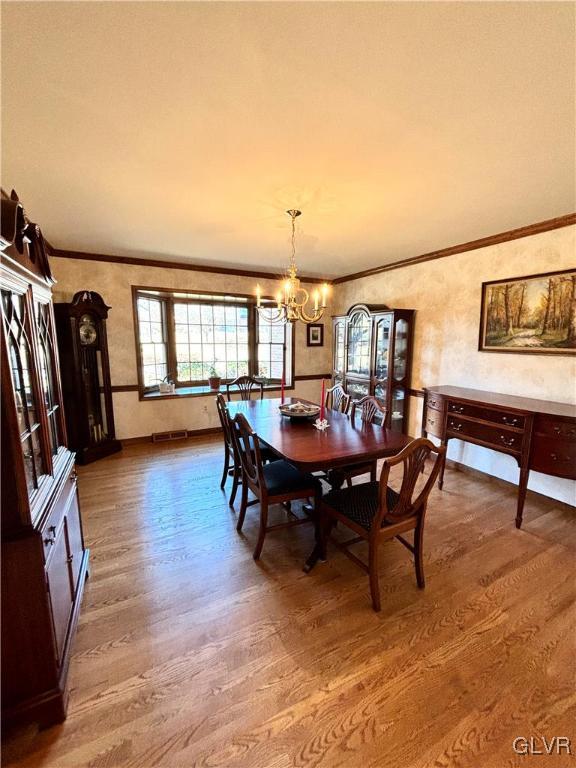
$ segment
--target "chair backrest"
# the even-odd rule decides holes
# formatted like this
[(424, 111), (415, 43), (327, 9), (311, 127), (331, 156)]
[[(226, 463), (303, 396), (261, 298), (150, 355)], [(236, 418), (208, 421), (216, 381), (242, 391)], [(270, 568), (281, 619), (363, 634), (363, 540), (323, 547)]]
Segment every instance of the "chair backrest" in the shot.
[[(420, 438), (414, 440), (396, 456), (385, 459), (383, 465), (380, 478), (379, 493), (379, 509), (373, 525), (373, 531), (379, 531), (383, 520), (394, 522), (416, 515), (424, 515), (428, 498), (439, 472), (443, 455), (446, 450), (444, 446), (436, 446), (429, 440), (425, 438)], [(403, 463), (403, 475), (398, 497), (392, 506), (388, 507), (388, 484), (391, 467)], [(435, 460), (427, 480), (417, 496), (415, 496), (417, 482), (424, 468), (425, 463), (430, 454), (435, 454)]]
[(352, 402), (351, 415), (351, 420), (353, 424), (358, 414), (363, 422), (367, 423), (384, 425), (386, 420), (387, 412), (385, 408), (380, 403), (376, 397), (372, 396), (366, 396), (358, 400)]
[(254, 493), (259, 496), (265, 488), (265, 484), (262, 470), (263, 466), (258, 439), (244, 415), (239, 412), (230, 423), (231, 431), (236, 453), (242, 467), (243, 479)]
[(325, 395), (325, 400), (324, 404), (326, 408), (331, 408), (346, 414), (349, 409), (351, 397), (348, 395), (340, 384), (336, 384), (335, 386), (326, 390)]
[(219, 419), (221, 424), (225, 443), (231, 448), (234, 448), (231, 431), (229, 414), (225, 398), (221, 393), (218, 393), (215, 398), (216, 402)]
[(236, 387), (240, 395), (240, 400), (251, 400), (252, 390), (259, 390), (260, 395), (260, 399), (263, 399), (264, 388), (263, 383), (250, 376), (241, 376), (226, 384), (227, 400), (231, 401), (231, 388)]

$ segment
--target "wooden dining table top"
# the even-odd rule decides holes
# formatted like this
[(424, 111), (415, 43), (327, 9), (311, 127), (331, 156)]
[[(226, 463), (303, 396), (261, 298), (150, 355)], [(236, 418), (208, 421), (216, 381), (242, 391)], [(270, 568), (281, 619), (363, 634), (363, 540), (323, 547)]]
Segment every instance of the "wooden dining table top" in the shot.
[[(254, 431), (263, 442), (292, 464), (305, 471), (333, 468), (398, 454), (412, 439), (406, 435), (377, 425), (363, 423), (359, 418), (354, 425), (348, 416), (337, 411), (326, 408), (325, 417), (331, 426), (323, 432), (313, 426), (313, 419), (293, 419), (280, 415), (281, 398), (259, 400), (233, 401), (227, 404), (232, 419), (238, 413), (244, 414)], [(298, 402), (298, 398), (286, 398), (285, 403)]]

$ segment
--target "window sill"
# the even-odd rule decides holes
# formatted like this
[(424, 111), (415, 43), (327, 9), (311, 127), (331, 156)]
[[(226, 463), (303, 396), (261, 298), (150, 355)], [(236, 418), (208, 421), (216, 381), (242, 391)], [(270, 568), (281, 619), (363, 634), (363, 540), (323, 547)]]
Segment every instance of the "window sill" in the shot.
[[(222, 385), (219, 390), (212, 390), (208, 385), (203, 386), (183, 387), (177, 388), (174, 394), (164, 394), (157, 391), (139, 393), (139, 399), (142, 401), (153, 401), (157, 402), (161, 400), (176, 399), (192, 397), (199, 397), (214, 396), (220, 392), (226, 397), (226, 386)], [(282, 387), (275, 385), (273, 386), (264, 387), (264, 392), (280, 392)], [(294, 391), (294, 385), (284, 387), (286, 391)]]

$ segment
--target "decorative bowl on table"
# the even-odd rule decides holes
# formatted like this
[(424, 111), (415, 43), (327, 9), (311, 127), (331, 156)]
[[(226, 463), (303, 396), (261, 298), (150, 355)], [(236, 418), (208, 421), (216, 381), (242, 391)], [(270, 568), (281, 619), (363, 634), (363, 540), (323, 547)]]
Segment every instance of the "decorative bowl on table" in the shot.
[(279, 408), (281, 415), (296, 419), (302, 419), (319, 416), (320, 411), (320, 406), (312, 404), (302, 403), (298, 401), (296, 403), (280, 405)]

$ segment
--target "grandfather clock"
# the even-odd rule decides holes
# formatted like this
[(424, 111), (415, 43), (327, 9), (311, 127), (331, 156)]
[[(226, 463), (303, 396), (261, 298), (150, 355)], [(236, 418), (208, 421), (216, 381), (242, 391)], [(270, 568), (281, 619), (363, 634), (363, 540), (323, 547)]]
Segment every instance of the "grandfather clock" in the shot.
[(81, 291), (76, 293), (70, 303), (58, 303), (54, 304), (68, 437), (70, 448), (76, 452), (77, 463), (85, 464), (121, 450), (121, 443), (115, 439), (115, 432), (106, 330), (106, 321), (109, 309), (99, 294), (93, 291)]

